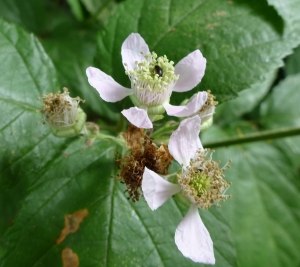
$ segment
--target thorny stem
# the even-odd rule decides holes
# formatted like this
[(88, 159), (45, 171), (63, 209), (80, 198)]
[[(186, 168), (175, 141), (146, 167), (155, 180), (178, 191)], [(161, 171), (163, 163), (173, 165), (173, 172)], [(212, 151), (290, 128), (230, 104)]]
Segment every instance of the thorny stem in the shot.
[(253, 142), (255, 142), (265, 140), (270, 140), (280, 138), (293, 136), (300, 135), (300, 127), (292, 127), (290, 128), (278, 129), (249, 134), (239, 137), (228, 138), (226, 139), (214, 142), (204, 142), (204, 147), (214, 148), (246, 143)]

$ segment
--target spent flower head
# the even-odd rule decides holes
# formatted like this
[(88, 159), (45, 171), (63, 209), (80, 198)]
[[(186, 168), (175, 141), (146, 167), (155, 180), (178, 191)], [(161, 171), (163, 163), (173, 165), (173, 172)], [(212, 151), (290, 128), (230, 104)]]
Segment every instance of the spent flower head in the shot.
[(138, 201), (141, 194), (141, 187), (143, 175), (145, 167), (147, 167), (152, 170), (160, 174), (164, 175), (168, 174), (168, 170), (170, 166), (173, 159), (169, 152), (168, 147), (163, 144), (161, 146), (157, 146), (148, 135), (145, 134), (143, 129), (138, 128), (131, 124), (129, 124), (128, 128), (124, 135), (125, 140), (127, 145), (129, 149), (127, 153), (121, 158), (117, 158), (118, 166), (119, 171), (118, 176), (119, 180), (126, 185), (126, 191), (124, 191), (128, 193), (128, 199), (131, 199), (133, 202)]
[(82, 130), (84, 126), (86, 119), (86, 115), (83, 111), (79, 106), (79, 103), (85, 101), (77, 97), (72, 99), (70, 96), (67, 88), (63, 88), (63, 93), (58, 92), (56, 93), (50, 93), (46, 95), (42, 95), (41, 99), (43, 103), (43, 107), (40, 111), (43, 117), (43, 122), (48, 124), (53, 134), (58, 137), (70, 137), (79, 134)]

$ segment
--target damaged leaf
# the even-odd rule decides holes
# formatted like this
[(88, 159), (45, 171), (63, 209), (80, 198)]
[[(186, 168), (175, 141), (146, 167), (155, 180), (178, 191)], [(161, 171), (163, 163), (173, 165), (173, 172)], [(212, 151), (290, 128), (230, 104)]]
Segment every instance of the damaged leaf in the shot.
[(69, 248), (65, 248), (64, 250), (63, 248), (62, 255), (63, 267), (78, 267), (79, 265), (79, 258), (77, 254), (72, 251), (73, 250)]
[(83, 209), (75, 212), (72, 214), (67, 214), (64, 216), (65, 220), (65, 227), (62, 229), (60, 237), (56, 240), (56, 243), (59, 244), (65, 239), (68, 234), (76, 232), (79, 228), (80, 223), (82, 222), (84, 218), (88, 215), (88, 211), (87, 209)]

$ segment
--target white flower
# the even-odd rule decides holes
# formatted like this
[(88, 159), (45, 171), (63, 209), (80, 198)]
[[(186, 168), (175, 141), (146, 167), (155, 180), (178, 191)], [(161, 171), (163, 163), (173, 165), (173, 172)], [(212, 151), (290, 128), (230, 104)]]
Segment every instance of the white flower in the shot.
[(142, 189), (145, 199), (152, 210), (156, 209), (160, 206), (173, 195), (181, 191), (191, 204), (188, 212), (179, 225), (176, 230), (175, 237), (175, 243), (184, 256), (189, 258), (196, 262), (211, 264), (215, 263), (213, 248), (213, 243), (209, 234), (202, 221), (198, 212), (198, 208), (208, 209), (211, 205), (216, 204), (220, 201), (226, 200), (229, 196), (224, 195), (225, 191), (229, 186), (223, 178), (224, 176), (223, 172), (225, 168), (220, 169), (217, 162), (212, 161), (210, 154), (207, 158), (207, 152), (205, 152), (199, 139), (200, 125), (200, 119), (197, 115), (193, 117), (183, 120), (180, 124), (177, 130), (172, 133), (168, 147), (171, 154), (178, 163), (182, 164), (182, 174), (178, 175), (178, 184), (174, 184), (167, 181), (151, 170), (145, 167), (142, 183)]
[(207, 92), (198, 92), (186, 106), (174, 106), (169, 104), (170, 97), (173, 91), (178, 92), (185, 92), (194, 88), (201, 80), (204, 74), (206, 65), (206, 60), (202, 55), (200, 51), (196, 50), (185, 57), (173, 68), (173, 62), (168, 60), (166, 56), (158, 57), (154, 52), (150, 53), (148, 46), (140, 35), (136, 33), (131, 33), (123, 43), (121, 50), (123, 64), (125, 68), (125, 72), (129, 77), (131, 81), (131, 89), (126, 88), (117, 83), (114, 79), (97, 68), (89, 67), (86, 71), (90, 85), (94, 87), (99, 93), (101, 98), (108, 102), (114, 102), (119, 101), (129, 95), (135, 107), (122, 111), (122, 114), (134, 125), (140, 128), (153, 128), (152, 122), (161, 118), (165, 110), (169, 116), (186, 117), (192, 115), (201, 109), (207, 99)]

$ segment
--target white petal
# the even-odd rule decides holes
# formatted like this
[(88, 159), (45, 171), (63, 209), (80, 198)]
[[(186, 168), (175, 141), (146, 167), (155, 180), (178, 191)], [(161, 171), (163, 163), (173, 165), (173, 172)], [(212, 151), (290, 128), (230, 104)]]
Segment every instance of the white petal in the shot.
[(204, 58), (199, 50), (195, 50), (195, 51), (191, 53), (180, 61), (175, 67), (175, 74), (179, 74), (180, 76), (173, 89), (173, 91), (178, 92), (183, 92), (188, 91), (194, 88), (201, 80), (204, 75), (205, 70), (206, 66), (206, 59)]
[(207, 264), (215, 264), (215, 260), (213, 248), (213, 243), (209, 233), (202, 221), (198, 212), (198, 208), (192, 204), (187, 214), (180, 223), (176, 230), (175, 235), (175, 242), (178, 248), (184, 256), (189, 258), (195, 262)]
[(142, 183), (142, 190), (145, 198), (150, 208), (153, 210), (157, 209), (159, 207), (167, 200), (173, 195), (179, 192), (181, 189), (179, 185), (171, 183), (167, 181), (157, 174), (151, 170), (149, 170), (146, 166), (145, 168)]
[(177, 130), (174, 131), (171, 136), (168, 147), (170, 152), (174, 159), (185, 166), (188, 166), (190, 159), (193, 159), (196, 153), (199, 148), (203, 149), (199, 136), (200, 130), (200, 125), (201, 121), (198, 116), (194, 116), (194, 117), (183, 120), (180, 124)]
[(92, 87), (93, 86), (99, 93), (101, 98), (107, 102), (116, 102), (121, 100), (127, 96), (133, 94), (133, 90), (125, 88), (119, 84), (110, 76), (98, 69), (93, 67), (89, 67), (86, 71), (87, 77), (88, 77), (88, 81)]
[(152, 122), (151, 121), (148, 116), (147, 112), (143, 109), (140, 109), (136, 107), (132, 107), (132, 108), (124, 110), (121, 113), (126, 117), (129, 122), (139, 128), (143, 128), (148, 129), (153, 128)]
[(134, 69), (136, 66), (136, 61), (140, 62), (144, 61), (144, 56), (148, 53), (150, 52), (148, 46), (142, 37), (137, 33), (131, 33), (126, 39), (123, 43), (121, 48), (122, 60), (123, 64), (128, 64), (126, 65), (128, 66), (124, 65), (125, 69), (130, 71)]
[(198, 92), (197, 94), (193, 96), (191, 100), (184, 106), (175, 106), (171, 105), (168, 103), (166, 103), (163, 105), (166, 110), (167, 114), (171, 116), (181, 117), (185, 117), (193, 115), (197, 113), (202, 107), (205, 103), (207, 99), (207, 92)]

